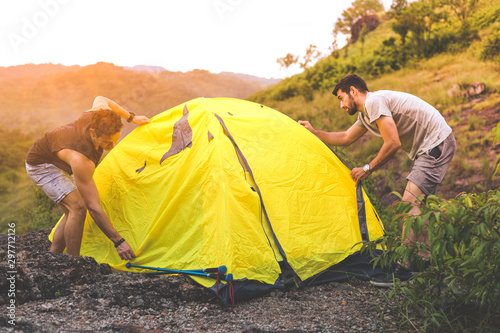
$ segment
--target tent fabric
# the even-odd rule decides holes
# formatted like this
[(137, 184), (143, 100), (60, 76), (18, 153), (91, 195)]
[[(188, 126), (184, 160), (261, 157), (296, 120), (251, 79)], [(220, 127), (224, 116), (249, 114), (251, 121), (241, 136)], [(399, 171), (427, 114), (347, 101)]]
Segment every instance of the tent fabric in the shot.
[[(131, 264), (184, 270), (226, 266), (233, 275), (236, 296), (283, 287), (283, 275), (291, 276), (297, 285), (318, 275), (360, 250), (362, 240), (374, 240), (384, 235), (380, 221), (364, 190), (349, 177), (350, 170), (323, 142), (289, 117), (275, 110), (252, 102), (228, 98), (198, 98), (161, 113), (151, 119), (151, 123), (137, 128), (127, 136), (107, 155), (96, 169), (94, 176), (103, 207), (116, 229), (128, 242), (137, 255)], [(119, 257), (112, 243), (87, 214), (80, 255), (94, 257), (99, 263), (107, 263), (117, 271), (130, 271)], [(207, 288), (214, 287), (215, 281), (209, 278), (192, 277)]]

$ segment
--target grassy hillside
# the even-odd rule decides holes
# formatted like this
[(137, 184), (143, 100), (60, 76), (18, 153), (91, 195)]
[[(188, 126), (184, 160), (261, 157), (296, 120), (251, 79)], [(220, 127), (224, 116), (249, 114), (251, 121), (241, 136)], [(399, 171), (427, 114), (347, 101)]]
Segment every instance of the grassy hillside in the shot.
[[(338, 81), (347, 74), (355, 73), (364, 77), (371, 91), (386, 89), (404, 91), (419, 96), (440, 110), (454, 131), (458, 146), (458, 150), (442, 186), (438, 190), (438, 194), (450, 199), (462, 191), (478, 192), (500, 187), (500, 180), (491, 181), (495, 157), (500, 153), (500, 147), (492, 145), (493, 136), (491, 131), (500, 119), (500, 59), (482, 60), (482, 53), (490, 39), (497, 34), (500, 28), (500, 5), (492, 1), (482, 1), (473, 19), (478, 29), (476, 37), (466, 45), (451, 43), (447, 52), (439, 52), (431, 57), (418, 58), (414, 56), (399, 70), (384, 65), (391, 52), (383, 43), (395, 37), (395, 47), (401, 46), (401, 38), (391, 29), (395, 20), (386, 20), (375, 30), (366, 36), (364, 45), (359, 41), (321, 60), (314, 66), (265, 90), (253, 94), (249, 99), (277, 109), (296, 120), (309, 120), (315, 128), (327, 131), (344, 131), (355, 122), (356, 116), (349, 116), (340, 107), (338, 99), (330, 93)], [(390, 195), (391, 191), (402, 192), (406, 183), (405, 178), (413, 164), (403, 152), (399, 153), (382, 169), (373, 174), (372, 196), (382, 201), (384, 207), (389, 207), (395, 196)], [(361, 140), (348, 147), (333, 147), (356, 166), (364, 165), (375, 157), (383, 143), (381, 139), (367, 133)], [(483, 82), (486, 86), (486, 92), (480, 96), (464, 97), (450, 97), (447, 92), (457, 83), (464, 92), (473, 82)]]
[(100, 95), (108, 97), (135, 113), (151, 116), (191, 99), (199, 97), (228, 97), (245, 98), (275, 81), (257, 81), (236, 76), (213, 74), (207, 71), (197, 70), (185, 73), (164, 71), (156, 72), (129, 70), (106, 63), (100, 63), (84, 67), (74, 66), (69, 67), (58, 65), (28, 65), (5, 68), (0, 68), (0, 98), (2, 102), (0, 106), (0, 118), (9, 120), (9, 126), (20, 129), (24, 132), (36, 136), (56, 126), (72, 121), (77, 115), (91, 107), (94, 97)]

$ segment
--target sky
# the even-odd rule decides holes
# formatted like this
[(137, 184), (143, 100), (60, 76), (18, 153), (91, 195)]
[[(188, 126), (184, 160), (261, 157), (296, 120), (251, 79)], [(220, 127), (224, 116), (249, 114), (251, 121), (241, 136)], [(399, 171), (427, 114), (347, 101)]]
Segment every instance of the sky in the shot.
[[(343, 10), (351, 6), (352, 0), (175, 0), (48, 0), (7, 1), (0, 1), (0, 66), (4, 67), (32, 63), (50, 63), (68, 65), (88, 65), (103, 61), (120, 66), (148, 65), (159, 66), (171, 71), (189, 71), (202, 68), (216, 74), (223, 71), (248, 74), (268, 78), (282, 78), (300, 72), (300, 68), (291, 68), (287, 71), (281, 69), (276, 60), (288, 53), (302, 56), (310, 44), (316, 45), (320, 51), (326, 54), (333, 41), (333, 27)], [(386, 10), (390, 7), (392, 0), (382, 0)]]

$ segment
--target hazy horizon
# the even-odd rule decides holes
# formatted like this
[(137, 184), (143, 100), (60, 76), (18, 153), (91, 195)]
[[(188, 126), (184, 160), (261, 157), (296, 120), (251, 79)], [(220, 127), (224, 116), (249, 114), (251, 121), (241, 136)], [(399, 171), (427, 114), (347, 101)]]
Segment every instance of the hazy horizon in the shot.
[[(275, 60), (289, 53), (301, 56), (310, 44), (315, 44), (322, 53), (326, 54), (333, 40), (333, 26), (343, 11), (353, 3), (349, 0), (332, 1), (322, 0), (313, 0), (309, 2), (277, 0), (272, 2), (235, 0), (221, 0), (174, 2), (154, 0), (139, 4), (130, 0), (112, 0), (101, 2), (94, 0), (79, 2), (72, 0), (28, 0), (20, 2), (0, 2), (0, 46), (4, 51), (0, 60), (0, 66), (5, 67), (32, 63), (37, 64), (47, 63), (84, 66), (102, 62), (112, 63), (118, 66), (160, 66), (170, 71), (188, 72), (196, 69), (207, 70), (212, 73), (229, 72), (246, 74), (264, 78), (282, 78), (301, 72), (298, 66), (282, 72)], [(392, 0), (382, 0), (386, 9), (390, 7)]]

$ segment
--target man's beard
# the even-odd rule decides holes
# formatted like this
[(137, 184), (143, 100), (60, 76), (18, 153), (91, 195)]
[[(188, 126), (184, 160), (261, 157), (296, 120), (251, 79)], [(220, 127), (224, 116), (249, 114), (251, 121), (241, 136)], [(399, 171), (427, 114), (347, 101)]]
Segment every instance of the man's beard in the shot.
[(357, 106), (354, 102), (352, 105), (352, 107), (348, 107), (348, 114), (352, 116), (353, 115), (357, 113), (358, 111)]

